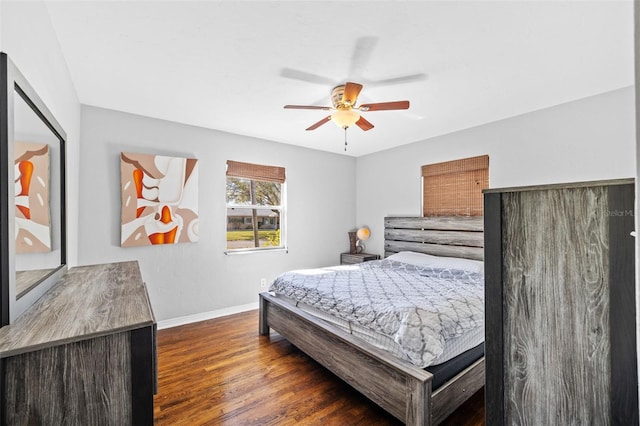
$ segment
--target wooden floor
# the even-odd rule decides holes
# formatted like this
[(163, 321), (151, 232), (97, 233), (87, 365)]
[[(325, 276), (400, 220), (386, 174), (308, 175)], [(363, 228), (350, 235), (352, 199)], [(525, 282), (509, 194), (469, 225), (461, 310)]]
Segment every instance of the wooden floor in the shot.
[[(155, 398), (154, 413), (156, 425), (394, 425), (399, 422), (314, 361), (273, 331), (270, 337), (258, 335), (258, 310), (158, 331), (158, 393)], [(479, 391), (446, 421), (446, 425), (467, 426), (484, 424), (483, 392)]]

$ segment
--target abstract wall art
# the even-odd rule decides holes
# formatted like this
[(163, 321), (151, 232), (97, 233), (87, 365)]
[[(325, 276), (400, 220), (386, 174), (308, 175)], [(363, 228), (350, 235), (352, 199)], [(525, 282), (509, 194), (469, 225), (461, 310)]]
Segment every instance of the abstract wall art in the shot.
[(42, 253), (51, 251), (51, 231), (49, 193), (50, 189), (49, 156), (49, 146), (45, 144), (24, 142), (15, 142), (14, 182), (15, 188), (15, 223), (16, 253)]
[(121, 189), (122, 199), (121, 222), (121, 247), (127, 247), (198, 242), (198, 159), (123, 152), (121, 156)]

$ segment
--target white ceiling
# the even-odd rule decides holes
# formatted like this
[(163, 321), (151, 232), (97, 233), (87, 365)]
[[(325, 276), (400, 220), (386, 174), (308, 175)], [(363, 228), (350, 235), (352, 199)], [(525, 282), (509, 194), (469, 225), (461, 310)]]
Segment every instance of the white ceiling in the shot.
[(332, 152), (344, 152), (344, 132), (331, 122), (313, 131), (303, 130), (328, 114), (321, 110), (283, 110), (285, 104), (330, 105), (331, 87), (350, 80), (364, 84), (358, 103), (411, 100), (409, 111), (376, 111), (362, 114), (377, 127), (365, 133), (356, 127), (348, 129), (348, 155), (359, 156), (632, 85), (633, 81), (633, 1), (625, 1), (322, 1), (124, 1), (47, 1), (47, 5), (81, 103)]

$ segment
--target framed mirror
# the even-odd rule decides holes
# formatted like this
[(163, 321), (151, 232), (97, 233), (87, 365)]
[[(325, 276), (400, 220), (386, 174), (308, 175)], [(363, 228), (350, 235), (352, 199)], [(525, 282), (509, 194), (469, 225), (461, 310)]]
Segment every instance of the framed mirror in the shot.
[(66, 246), (66, 199), (65, 195), (66, 143), (66, 134), (34, 90), (5, 53), (0, 53), (0, 75), (2, 83), (0, 90), (0, 160), (2, 164), (2, 184), (0, 190), (0, 220), (1, 252), (0, 326), (10, 324), (54, 284), (67, 271)]

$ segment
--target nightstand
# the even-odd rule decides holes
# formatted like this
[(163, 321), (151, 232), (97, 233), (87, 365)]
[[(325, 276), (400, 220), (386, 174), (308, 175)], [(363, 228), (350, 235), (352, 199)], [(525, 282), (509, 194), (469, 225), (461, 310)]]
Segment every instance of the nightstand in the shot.
[(377, 260), (381, 257), (377, 254), (363, 253), (349, 254), (351, 253), (341, 253), (340, 258), (340, 264), (342, 265), (349, 264), (353, 264), (360, 263), (373, 260)]

